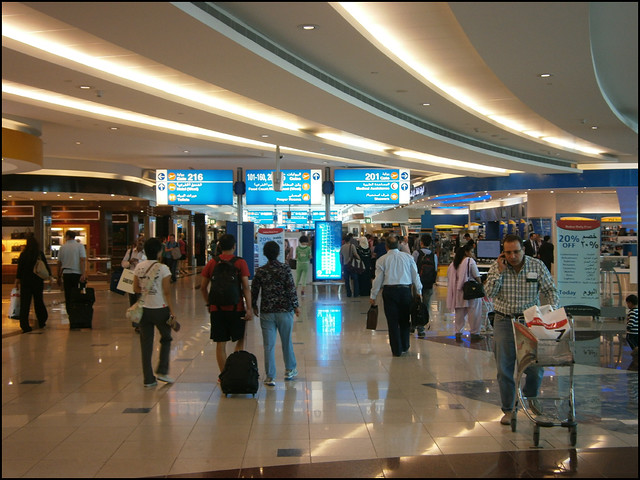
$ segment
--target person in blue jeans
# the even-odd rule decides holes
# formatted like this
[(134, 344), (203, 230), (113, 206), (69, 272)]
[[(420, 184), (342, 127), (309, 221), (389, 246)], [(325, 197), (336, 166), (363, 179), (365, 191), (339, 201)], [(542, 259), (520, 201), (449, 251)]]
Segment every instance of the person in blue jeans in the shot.
[[(496, 359), (497, 375), (501, 399), (501, 407), (504, 414), (499, 423), (510, 426), (513, 418), (516, 390), (514, 375), (516, 360), (516, 352), (512, 322), (521, 317), (524, 310), (540, 303), (540, 294), (544, 294), (557, 309), (559, 299), (556, 287), (548, 270), (541, 260), (525, 255), (523, 241), (516, 235), (506, 235), (503, 244), (503, 251), (495, 262), (491, 265), (485, 284), (486, 295), (493, 299), (494, 313), (494, 354)], [(526, 378), (522, 396), (527, 397), (531, 411), (536, 415), (542, 414), (542, 408), (536, 397), (544, 374), (543, 368), (531, 366), (525, 370)]]
[[(294, 315), (299, 316), (299, 304), (295, 285), (289, 265), (278, 261), (280, 246), (274, 241), (268, 241), (263, 248), (263, 252), (268, 261), (267, 264), (257, 269), (251, 287), (252, 308), (255, 314), (260, 317), (263, 339), (266, 376), (264, 384), (268, 386), (275, 386), (276, 371), (275, 358), (275, 346), (278, 332), (280, 337), (285, 367), (284, 380), (292, 380), (298, 375), (296, 358), (293, 350), (292, 335), (294, 320)], [(256, 304), (260, 294), (260, 307)]]

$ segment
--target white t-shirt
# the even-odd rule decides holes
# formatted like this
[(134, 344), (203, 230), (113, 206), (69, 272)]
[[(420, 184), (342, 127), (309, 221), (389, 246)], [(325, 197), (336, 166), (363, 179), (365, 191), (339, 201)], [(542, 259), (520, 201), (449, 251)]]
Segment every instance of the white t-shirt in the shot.
[[(167, 265), (154, 261), (148, 260), (144, 260), (137, 265), (133, 273), (137, 277), (142, 290), (141, 296), (144, 300), (144, 308), (155, 309), (167, 307), (163, 294), (162, 283), (162, 279), (171, 275), (170, 270)], [(147, 290), (148, 279), (147, 275), (153, 275), (154, 279)], [(149, 268), (154, 263), (156, 264)], [(147, 269), (149, 270), (146, 276)]]

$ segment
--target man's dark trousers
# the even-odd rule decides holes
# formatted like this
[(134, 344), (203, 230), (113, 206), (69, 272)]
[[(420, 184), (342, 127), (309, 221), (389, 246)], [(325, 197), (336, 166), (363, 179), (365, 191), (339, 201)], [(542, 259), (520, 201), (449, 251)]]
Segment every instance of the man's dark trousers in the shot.
[(389, 340), (393, 356), (399, 356), (408, 350), (410, 345), (410, 308), (412, 300), (411, 286), (384, 286), (383, 291), (384, 309), (389, 331)]

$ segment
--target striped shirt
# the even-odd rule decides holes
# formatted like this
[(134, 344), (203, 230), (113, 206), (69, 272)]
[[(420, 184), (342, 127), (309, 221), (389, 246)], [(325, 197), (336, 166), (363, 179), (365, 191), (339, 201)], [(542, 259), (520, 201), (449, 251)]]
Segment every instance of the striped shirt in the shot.
[(494, 310), (508, 315), (512, 314), (521, 313), (528, 308), (539, 304), (541, 293), (545, 294), (554, 308), (558, 307), (559, 297), (551, 275), (542, 261), (529, 256), (524, 256), (524, 265), (518, 273), (508, 262), (504, 271), (500, 273), (497, 261), (492, 264), (489, 270), (485, 286), (486, 295), (493, 300)]
[(629, 312), (627, 318), (627, 324), (626, 329), (627, 333), (634, 334), (638, 335), (638, 308), (634, 306)]

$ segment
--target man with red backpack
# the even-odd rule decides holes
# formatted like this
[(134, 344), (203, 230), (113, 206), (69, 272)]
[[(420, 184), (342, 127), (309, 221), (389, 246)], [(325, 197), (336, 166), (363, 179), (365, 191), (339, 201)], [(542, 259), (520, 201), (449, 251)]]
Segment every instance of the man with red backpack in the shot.
[[(437, 277), (437, 267), (438, 269), (437, 255), (429, 248), (432, 242), (432, 238), (430, 234), (423, 234), (420, 239), (420, 249), (414, 251), (413, 256), (416, 263), (422, 286), (422, 303), (426, 306), (427, 316), (427, 321), (425, 325), (429, 323), (429, 303)], [(418, 338), (425, 338), (425, 326), (417, 325)]]
[(244, 350), (245, 322), (252, 320), (253, 316), (251, 297), (251, 292), (248, 280), (250, 273), (247, 263), (243, 258), (234, 256), (236, 245), (235, 237), (230, 234), (225, 234), (220, 238), (219, 245), (222, 253), (210, 260), (201, 272), (202, 277), (201, 292), (210, 313), (211, 329), (211, 338), (216, 344), (216, 358), (221, 373), (224, 368), (227, 357), (226, 352), (226, 343), (230, 340), (236, 342), (235, 352)]

